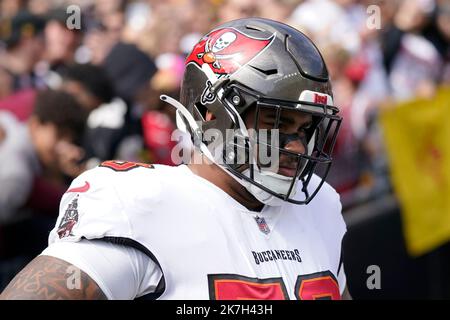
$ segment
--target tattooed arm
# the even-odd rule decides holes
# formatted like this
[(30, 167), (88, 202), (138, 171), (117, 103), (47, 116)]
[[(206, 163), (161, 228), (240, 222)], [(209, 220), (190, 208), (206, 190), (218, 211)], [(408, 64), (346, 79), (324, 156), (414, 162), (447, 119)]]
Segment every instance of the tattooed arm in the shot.
[[(86, 274), (82, 271), (74, 272), (75, 268), (74, 266), (62, 260), (48, 256), (38, 256), (23, 269), (10, 283), (0, 296), (0, 300), (104, 300), (107, 298), (96, 283)], [(79, 275), (79, 279), (74, 280), (70, 278), (75, 274)]]

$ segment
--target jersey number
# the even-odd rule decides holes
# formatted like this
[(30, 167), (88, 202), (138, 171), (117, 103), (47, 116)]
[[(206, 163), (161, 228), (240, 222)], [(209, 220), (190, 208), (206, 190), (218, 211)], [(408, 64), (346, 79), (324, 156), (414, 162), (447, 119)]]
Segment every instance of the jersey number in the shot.
[[(282, 278), (260, 279), (228, 274), (219, 274), (215, 275), (208, 275), (210, 299), (215, 300), (288, 300), (289, 298), (285, 285)], [(322, 299), (341, 300), (338, 283), (334, 276), (331, 272), (327, 271), (306, 275), (298, 276), (295, 286), (295, 297), (300, 300), (315, 300)]]
[(144, 168), (148, 168), (153, 169), (154, 167), (153, 165), (149, 164), (124, 161), (118, 161), (115, 160), (111, 161), (106, 161), (101, 164), (100, 163), (100, 167), (103, 167), (107, 168), (120, 172), (127, 171), (141, 167)]

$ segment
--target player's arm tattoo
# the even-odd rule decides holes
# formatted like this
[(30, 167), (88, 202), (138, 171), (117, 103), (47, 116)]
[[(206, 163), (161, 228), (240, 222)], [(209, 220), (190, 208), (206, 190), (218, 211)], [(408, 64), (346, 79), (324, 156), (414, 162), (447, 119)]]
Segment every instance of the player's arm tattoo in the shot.
[(75, 267), (65, 261), (49, 256), (39, 256), (32, 261), (18, 274), (15, 277), (0, 296), (0, 300), (106, 300), (106, 297), (96, 283), (85, 273), (80, 270), (77, 274), (76, 285), (70, 285), (71, 272)]

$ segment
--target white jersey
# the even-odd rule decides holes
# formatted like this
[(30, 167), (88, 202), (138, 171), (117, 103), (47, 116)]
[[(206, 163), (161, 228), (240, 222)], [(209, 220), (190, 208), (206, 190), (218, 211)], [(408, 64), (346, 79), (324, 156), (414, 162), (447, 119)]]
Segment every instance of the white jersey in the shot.
[[(128, 163), (120, 164), (110, 162), (105, 166), (90, 170), (75, 179), (68, 191), (62, 198), (59, 218), (49, 237), (49, 244), (100, 239), (116, 244), (131, 246), (146, 254), (162, 273), (158, 287), (153, 286), (154, 298), (169, 299), (292, 299), (339, 298), (345, 287), (345, 275), (341, 265), (341, 244), (346, 228), (342, 217), (339, 196), (328, 184), (324, 184), (315, 198), (307, 205), (296, 205), (288, 203), (280, 207), (266, 207), (260, 212), (251, 212), (215, 185), (191, 172), (187, 166), (171, 167), (158, 165), (145, 167)], [(309, 187), (315, 188), (321, 180), (314, 175)]]

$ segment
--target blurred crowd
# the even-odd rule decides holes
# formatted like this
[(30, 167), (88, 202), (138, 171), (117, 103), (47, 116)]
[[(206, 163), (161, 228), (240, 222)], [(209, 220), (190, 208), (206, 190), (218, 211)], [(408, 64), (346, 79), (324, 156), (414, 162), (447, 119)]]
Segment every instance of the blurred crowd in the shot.
[(174, 110), (158, 99), (163, 92), (177, 99), (184, 67), (184, 60), (195, 43), (215, 25), (238, 18), (258, 16), (285, 22), (306, 33), (317, 45), (325, 58), (332, 79), (335, 104), (339, 106), (345, 120), (335, 149), (335, 162), (328, 181), (341, 193), (345, 205), (389, 189), (389, 182), (381, 132), (377, 120), (379, 110), (392, 102), (431, 96), (440, 85), (450, 84), (450, 0), (96, 0), (0, 0), (0, 7), (0, 192), (0, 274), (14, 274), (15, 270), (45, 247), (47, 235), (57, 216), (60, 197), (74, 177), (108, 159), (171, 164), (172, 132), (174, 128)]

